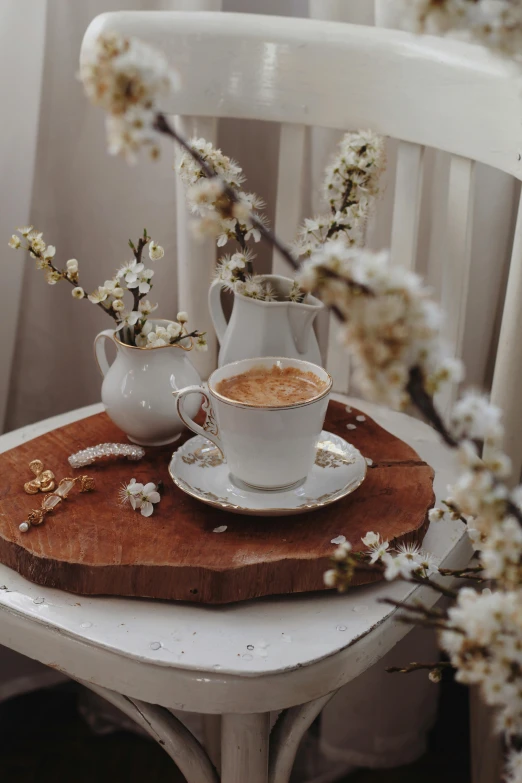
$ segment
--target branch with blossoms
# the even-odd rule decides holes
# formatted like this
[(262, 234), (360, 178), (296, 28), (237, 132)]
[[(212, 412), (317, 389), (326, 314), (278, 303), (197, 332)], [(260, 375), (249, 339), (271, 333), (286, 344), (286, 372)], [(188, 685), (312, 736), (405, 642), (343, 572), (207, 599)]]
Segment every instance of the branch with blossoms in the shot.
[[(11, 248), (27, 250), (36, 261), (36, 268), (44, 272), (47, 282), (52, 286), (64, 280), (74, 287), (71, 292), (74, 299), (86, 299), (100, 308), (113, 319), (123, 342), (138, 347), (160, 347), (168, 344), (174, 345), (179, 343), (188, 350), (194, 345), (198, 350), (207, 350), (205, 334), (196, 330), (189, 332), (187, 327), (188, 315), (184, 312), (178, 313), (176, 321), (168, 323), (166, 327), (160, 324), (154, 324), (149, 318), (158, 306), (145, 298), (151, 290), (154, 270), (146, 268), (142, 258), (144, 249), (148, 246), (149, 259), (154, 262), (164, 257), (164, 249), (148, 236), (146, 229), (135, 245), (131, 239), (128, 243), (135, 257), (118, 269), (113, 277), (88, 295), (80, 284), (78, 259), (69, 259), (63, 269), (58, 269), (54, 262), (56, 247), (46, 244), (41, 233), (29, 225), (18, 229), (19, 236), (14, 233), (8, 243)], [(124, 298), (126, 290), (133, 296), (133, 304), (130, 310), (126, 308)]]
[(522, 54), (522, 3), (518, 0), (401, 0), (398, 9), (398, 18), (402, 28), (413, 32), (440, 35), (456, 33), (466, 33), (471, 41), (480, 43), (498, 52), (518, 60)]
[[(156, 133), (171, 137), (187, 154), (186, 165), (196, 179), (191, 196), (200, 218), (199, 230), (215, 234), (226, 219), (226, 240), (237, 240), (241, 254), (248, 230), (255, 230), (296, 269), (299, 291), (316, 293), (337, 315), (342, 324), (340, 339), (355, 359), (359, 385), (368, 398), (401, 409), (413, 404), (456, 452), (461, 470), (443, 506), (428, 512), (433, 525), (447, 516), (465, 523), (477, 553), (478, 565), (459, 569), (441, 569), (433, 557), (414, 545), (395, 546), (370, 532), (362, 539), (367, 551), (355, 554), (348, 542), (335, 551), (331, 569), (325, 573), (325, 585), (346, 591), (356, 570), (379, 570), (387, 580), (400, 579), (416, 586), (422, 585), (449, 599), (449, 608), (442, 610), (414, 602), (399, 602), (403, 621), (435, 630), (459, 681), (479, 685), (485, 702), (497, 708), (497, 724), (511, 748), (508, 765), (509, 783), (522, 783), (522, 753), (517, 750), (522, 734), (522, 485), (511, 490), (507, 483), (512, 467), (502, 449), (503, 431), (500, 412), (485, 396), (473, 391), (464, 392), (445, 421), (434, 404), (434, 395), (447, 383), (459, 384), (464, 370), (441, 338), (442, 315), (419, 276), (400, 267), (391, 267), (388, 252), (375, 253), (360, 248), (352, 217), (365, 219), (363, 211), (352, 215), (357, 188), (373, 190), (377, 179), (363, 180), (364, 171), (354, 172), (353, 156), (370, 161), (369, 173), (377, 174), (382, 164), (379, 149), (366, 142), (349, 151), (341, 168), (327, 172), (332, 185), (329, 215), (300, 235), (306, 258), (301, 264), (259, 217), (253, 202), (241, 196), (239, 167), (202, 143), (191, 144), (172, 128), (158, 105), (177, 81), (165, 59), (141, 42), (108, 35), (99, 40), (91, 63), (83, 65), (82, 76), (90, 100), (106, 110), (110, 150), (132, 160), (141, 148), (150, 148), (157, 157)], [(513, 21), (511, 42), (516, 39), (518, 1), (498, 0), (404, 0), (424, 20), (441, 11), (503, 9), (497, 29), (507, 32), (507, 21)], [(454, 589), (455, 580), (476, 581), (491, 580), (495, 590)], [(401, 669), (429, 668), (435, 681), (440, 677), (441, 664), (414, 664)], [(485, 456), (481, 457), (483, 443), (488, 445)]]
[[(267, 226), (266, 217), (260, 212), (265, 206), (264, 201), (255, 194), (244, 191), (240, 187), (245, 179), (241, 166), (204, 139), (195, 139), (189, 141), (191, 151), (197, 153), (196, 157), (185, 149), (182, 154), (177, 167), (177, 171), (186, 189), (186, 199), (191, 212), (200, 218), (193, 224), (198, 236), (210, 235), (216, 237), (218, 247), (223, 247), (231, 242), (237, 245), (237, 251), (220, 258), (215, 275), (225, 289), (248, 297), (265, 301), (275, 301), (280, 294), (271, 285), (254, 271), (255, 255), (249, 242), (258, 243), (262, 235), (253, 220)], [(223, 182), (236, 197), (232, 204), (223, 188)], [(205, 168), (201, 166), (200, 160), (205, 162)]]
[(379, 182), (386, 163), (384, 139), (370, 130), (346, 133), (341, 140), (334, 156), (326, 168), (323, 186), (323, 198), (329, 205), (330, 213), (306, 219), (298, 232), (298, 237), (292, 248), (297, 260), (309, 257), (330, 239), (342, 239), (347, 246), (362, 246), (367, 222), (379, 191)]

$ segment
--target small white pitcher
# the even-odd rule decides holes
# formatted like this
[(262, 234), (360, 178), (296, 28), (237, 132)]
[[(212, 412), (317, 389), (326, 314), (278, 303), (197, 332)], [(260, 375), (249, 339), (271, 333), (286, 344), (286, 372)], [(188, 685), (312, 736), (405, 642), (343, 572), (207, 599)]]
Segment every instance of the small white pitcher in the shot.
[[(209, 292), (209, 309), (213, 324), (220, 343), (218, 367), (235, 361), (256, 357), (279, 356), (309, 361), (317, 365), (322, 364), (319, 348), (313, 328), (314, 319), (324, 307), (323, 303), (308, 293), (303, 303), (287, 301), (276, 301), (268, 302), (254, 299), (235, 293), (232, 314), (227, 325), (221, 302), (221, 281), (213, 280)], [(287, 296), (293, 283), (292, 279), (276, 275), (264, 275), (259, 278), (269, 283), (281, 295)]]
[[(188, 349), (179, 344), (162, 346), (154, 348), (140, 348), (122, 343), (116, 330), (107, 329), (98, 334), (94, 341), (95, 357), (99, 368), (104, 377), (102, 388), (102, 400), (107, 413), (114, 423), (124, 431), (132, 442), (145, 446), (160, 446), (176, 441), (185, 427), (177, 413), (172, 393), (187, 386), (201, 383), (200, 376), (187, 357)], [(113, 363), (109, 365), (105, 350), (106, 339), (113, 341), (118, 353)], [(200, 401), (195, 394), (193, 399), (187, 402), (191, 416), (195, 416), (200, 406)], [(171, 321), (157, 319), (152, 322), (157, 325), (167, 326)]]

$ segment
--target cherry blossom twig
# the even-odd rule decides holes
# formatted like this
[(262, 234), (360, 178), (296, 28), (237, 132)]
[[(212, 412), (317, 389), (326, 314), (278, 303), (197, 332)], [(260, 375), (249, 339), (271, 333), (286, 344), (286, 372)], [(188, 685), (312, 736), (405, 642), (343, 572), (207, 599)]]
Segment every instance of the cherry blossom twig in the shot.
[(386, 673), (405, 673), (405, 674), (420, 670), (429, 670), (450, 669), (454, 668), (450, 662), (441, 661), (436, 663), (419, 663), (415, 662), (403, 667), (386, 667)]

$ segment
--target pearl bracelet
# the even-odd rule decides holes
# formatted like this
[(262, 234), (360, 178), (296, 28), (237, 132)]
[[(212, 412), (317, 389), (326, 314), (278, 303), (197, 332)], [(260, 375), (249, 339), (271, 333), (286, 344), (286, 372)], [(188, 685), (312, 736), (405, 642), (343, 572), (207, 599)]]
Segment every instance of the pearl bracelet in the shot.
[(97, 460), (106, 457), (126, 457), (130, 460), (140, 460), (145, 454), (145, 450), (140, 446), (130, 444), (104, 443), (84, 449), (70, 456), (68, 459), (70, 466), (74, 468), (80, 468), (92, 464)]

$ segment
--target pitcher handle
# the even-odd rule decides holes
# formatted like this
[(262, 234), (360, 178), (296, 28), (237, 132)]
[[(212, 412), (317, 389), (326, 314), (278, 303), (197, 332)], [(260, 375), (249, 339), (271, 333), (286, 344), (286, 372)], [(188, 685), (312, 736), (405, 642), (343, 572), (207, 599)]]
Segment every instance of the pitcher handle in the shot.
[[(200, 386), (194, 385), (172, 392), (176, 399), (177, 412), (180, 418), (185, 425), (194, 432), (213, 442), (216, 446), (225, 460), (225, 458), (221, 439), (219, 437), (219, 430), (209, 395), (206, 390)], [(206, 416), (203, 426), (198, 425), (184, 410), (183, 402), (185, 397), (193, 393), (197, 393), (203, 396), (204, 400), (202, 406)]]
[(113, 332), (110, 328), (101, 332), (95, 337), (94, 344), (94, 351), (97, 364), (101, 374), (105, 376), (110, 369), (110, 365), (107, 359), (105, 348), (105, 339), (101, 340), (100, 338), (105, 338), (114, 341)]
[(225, 318), (221, 301), (221, 292), (222, 286), (221, 281), (215, 279), (210, 286), (208, 296), (208, 303), (211, 319), (220, 344), (224, 339), (227, 327), (227, 322)]

